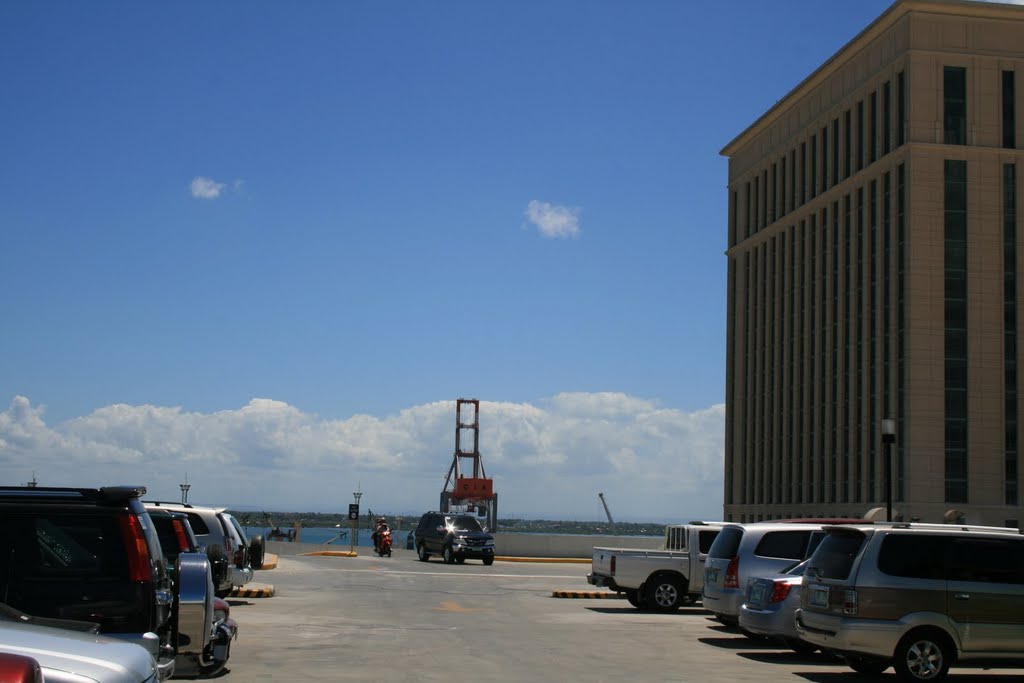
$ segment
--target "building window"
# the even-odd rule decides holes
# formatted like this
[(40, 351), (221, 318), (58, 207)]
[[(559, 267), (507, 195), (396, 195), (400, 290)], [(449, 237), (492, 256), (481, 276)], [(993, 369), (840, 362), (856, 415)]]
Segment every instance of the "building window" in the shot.
[(966, 145), (966, 135), (966, 69), (962, 67), (944, 67), (944, 136), (943, 141), (947, 144)]
[(906, 311), (905, 284), (907, 257), (906, 240), (906, 214), (907, 202), (905, 165), (901, 164), (897, 167), (896, 194), (897, 271), (896, 311), (897, 317), (896, 373), (897, 379), (896, 393), (897, 397), (897, 447), (895, 471), (896, 490), (894, 494), (897, 500), (904, 500), (906, 442), (904, 438), (904, 417), (908, 414), (905, 391), (906, 365)]
[(749, 238), (752, 234), (752, 217), (751, 184), (749, 181), (745, 183), (745, 202), (744, 206), (745, 220), (745, 237)]
[(870, 164), (875, 162), (877, 158), (877, 139), (878, 135), (877, 124), (877, 92), (871, 92), (869, 99), (868, 151), (868, 163)]
[(806, 142), (802, 142), (800, 146), (800, 169), (799, 192), (799, 202), (801, 206), (806, 202), (807, 194), (807, 176), (806, 172), (807, 166), (807, 155)]
[(1005, 471), (1004, 504), (1015, 506), (1019, 504), (1018, 447), (1019, 433), (1018, 419), (1017, 340), (1017, 298), (1016, 255), (1017, 251), (1016, 228), (1017, 217), (1016, 206), (1016, 168), (1014, 164), (1004, 164), (1003, 169), (1003, 212), (1004, 296), (1004, 374), (1005, 428), (1004, 443)]
[(891, 83), (887, 81), (883, 84), (882, 111), (882, 156), (888, 154), (891, 150), (891, 132), (892, 120), (891, 97)]
[[(870, 181), (869, 202), (870, 241), (869, 254), (869, 329), (868, 333), (869, 345), (869, 359), (868, 366), (869, 386), (868, 390), (869, 398), (868, 404), (869, 408), (868, 425), (879, 425), (877, 384), (878, 338), (877, 312), (878, 298), (878, 181), (874, 179)], [(867, 484), (870, 500), (877, 500), (876, 494), (878, 482), (876, 478), (877, 448), (877, 438), (869, 438), (868, 469), (868, 480)]]
[(810, 194), (811, 198), (816, 197), (818, 192), (817, 165), (816, 136), (812, 135), (810, 141), (810, 153), (809, 157), (810, 161), (810, 169), (809, 173), (811, 185), (810, 186)]
[(852, 117), (851, 110), (847, 110), (844, 114), (843, 129), (844, 159), (843, 157), (844, 178), (849, 178), (852, 174), (853, 149), (852, 148), (853, 141), (852, 128)]
[(821, 141), (821, 173), (822, 177), (820, 185), (823, 193), (830, 188), (828, 174), (828, 153), (829, 149), (828, 140), (828, 127), (826, 126), (821, 129), (820, 137)]
[(905, 77), (904, 72), (900, 71), (897, 75), (897, 100), (896, 123), (896, 147), (902, 146), (905, 142), (907, 120), (906, 103), (906, 96)]
[(832, 121), (832, 139), (831, 143), (832, 153), (832, 168), (831, 179), (832, 185), (837, 184), (841, 178), (840, 175), (840, 150), (839, 146), (840, 142), (840, 120), (837, 118)]
[(1002, 147), (1012, 149), (1016, 148), (1015, 135), (1015, 71), (1002, 71)]
[(859, 101), (856, 106), (856, 118), (857, 122), (856, 127), (856, 161), (855, 170), (859, 172), (864, 166), (864, 101)]
[(950, 503), (967, 503), (968, 493), (967, 440), (967, 308), (967, 163), (962, 160), (946, 160), (944, 172), (944, 206), (945, 280), (944, 295), (945, 319), (945, 502)]

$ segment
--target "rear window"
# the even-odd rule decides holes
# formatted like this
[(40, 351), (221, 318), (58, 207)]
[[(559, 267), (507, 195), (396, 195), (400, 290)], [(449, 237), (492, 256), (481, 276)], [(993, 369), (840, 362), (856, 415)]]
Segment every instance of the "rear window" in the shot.
[(708, 553), (708, 558), (719, 559), (730, 559), (736, 555), (745, 530), (739, 527), (725, 527), (719, 534), (710, 547)]
[(879, 552), (878, 567), (881, 572), (893, 576), (924, 579), (945, 579), (944, 562), (946, 546), (950, 537), (927, 535), (890, 533), (884, 538)]
[(836, 580), (845, 580), (849, 578), (856, 557), (863, 546), (866, 539), (865, 535), (859, 532), (831, 532), (826, 535), (808, 562), (806, 574), (820, 578)]
[(760, 541), (754, 551), (755, 555), (765, 557), (798, 560), (806, 557), (806, 552), (811, 530), (797, 530), (795, 531), (779, 531), (767, 532)]
[(125, 579), (128, 575), (128, 562), (118, 516), (114, 515), (56, 515), (11, 516), (3, 521), (0, 536), (0, 549), (11, 576), (42, 579), (73, 577), (80, 579), (88, 578)]
[(205, 535), (210, 533), (210, 529), (199, 514), (192, 512), (187, 512), (189, 523), (196, 535)]
[(719, 534), (719, 530), (700, 531), (698, 536), (699, 552), (702, 554), (707, 554)]

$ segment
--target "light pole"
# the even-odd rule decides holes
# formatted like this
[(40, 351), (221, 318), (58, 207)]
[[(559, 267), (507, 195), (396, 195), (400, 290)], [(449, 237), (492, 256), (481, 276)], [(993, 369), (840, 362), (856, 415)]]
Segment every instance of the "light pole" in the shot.
[(352, 522), (352, 526), (350, 542), (350, 550), (355, 553), (355, 547), (358, 542), (357, 533), (358, 535), (358, 508), (362, 493), (360, 490), (353, 493), (356, 509), (356, 514)]
[(896, 429), (895, 419), (881, 419), (881, 432), (885, 453), (885, 487), (886, 509), (886, 520), (892, 522), (892, 446), (895, 441)]

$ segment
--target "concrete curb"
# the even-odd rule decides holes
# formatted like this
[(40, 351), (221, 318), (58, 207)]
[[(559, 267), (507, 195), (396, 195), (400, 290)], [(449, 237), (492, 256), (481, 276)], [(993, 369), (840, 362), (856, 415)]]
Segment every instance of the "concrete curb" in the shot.
[(228, 597), (243, 598), (269, 598), (275, 596), (275, 589), (273, 585), (263, 585), (250, 587), (234, 588), (231, 592)]
[(314, 551), (316, 552), (301, 553), (300, 556), (319, 556), (342, 557), (358, 557), (358, 553), (353, 551)]
[(258, 571), (276, 569), (278, 564), (279, 558), (277, 555), (271, 554), (265, 554), (263, 563)]
[(619, 593), (604, 591), (571, 591), (557, 590), (552, 592), (552, 597), (557, 598), (586, 599), (624, 599), (626, 595)]

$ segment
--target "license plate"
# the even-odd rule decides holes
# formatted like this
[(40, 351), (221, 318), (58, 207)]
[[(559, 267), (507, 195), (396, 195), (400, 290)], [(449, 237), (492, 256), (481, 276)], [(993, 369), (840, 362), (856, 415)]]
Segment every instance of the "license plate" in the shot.
[(765, 593), (765, 586), (762, 584), (756, 584), (752, 587), (749, 602), (752, 604), (760, 604), (763, 602)]
[(813, 587), (810, 603), (814, 606), (827, 608), (829, 604), (829, 587)]

